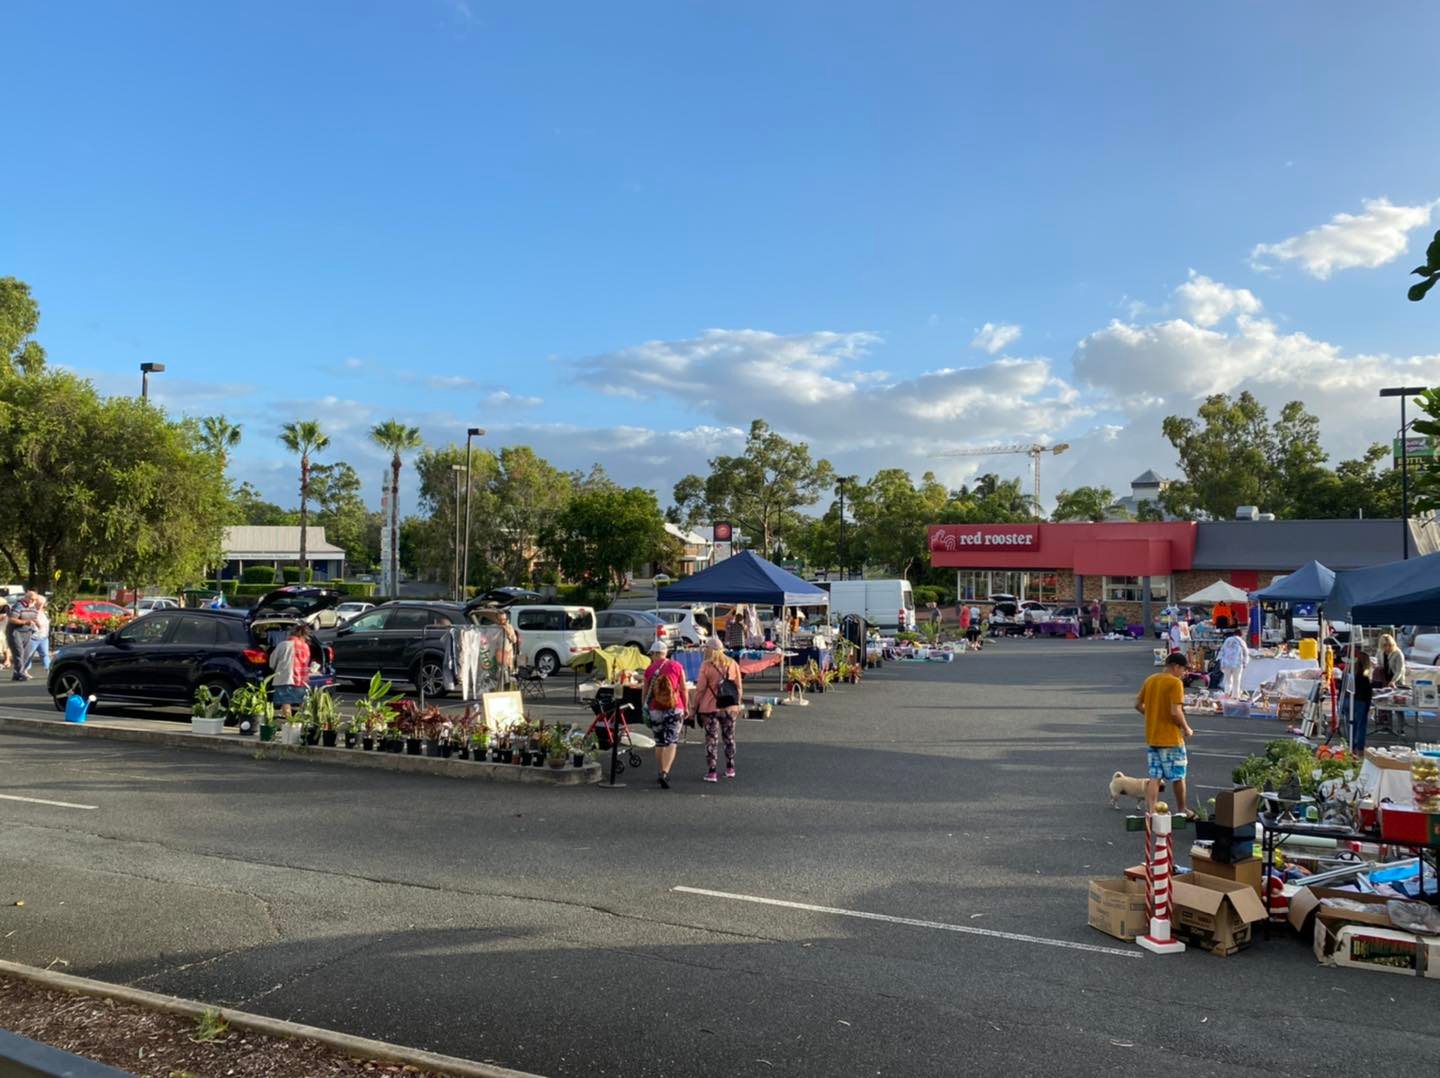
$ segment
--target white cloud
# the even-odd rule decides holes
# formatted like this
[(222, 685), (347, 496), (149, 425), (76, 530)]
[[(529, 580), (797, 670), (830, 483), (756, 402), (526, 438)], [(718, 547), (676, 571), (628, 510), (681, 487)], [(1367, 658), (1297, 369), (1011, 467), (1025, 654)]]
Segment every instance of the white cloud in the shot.
[(1198, 325), (1208, 327), (1216, 324), (1232, 314), (1250, 315), (1260, 311), (1261, 303), (1249, 289), (1231, 288), (1191, 269), (1187, 280), (1175, 289), (1175, 295), (1182, 310)]
[(969, 345), (993, 355), (1002, 351), (1021, 337), (1023, 328), (1016, 324), (986, 322), (975, 334)]
[(355, 357), (348, 357), (343, 360), (342, 365), (344, 369), (351, 370), (359, 370), (367, 367), (367, 362), (363, 359)]
[(1405, 252), (1409, 242), (1409, 233), (1430, 223), (1433, 209), (1440, 201), (1413, 206), (1395, 205), (1384, 198), (1366, 200), (1361, 214), (1338, 213), (1327, 223), (1273, 244), (1259, 244), (1252, 250), (1250, 262), (1257, 269), (1269, 269), (1271, 260), (1298, 262), (1304, 271), (1319, 279), (1326, 279), (1335, 271), (1359, 267), (1373, 268), (1389, 263)]
[(540, 407), (545, 402), (540, 396), (521, 395), (515, 394), (505, 388), (497, 388), (486, 395), (483, 404), (493, 407), (532, 408)]

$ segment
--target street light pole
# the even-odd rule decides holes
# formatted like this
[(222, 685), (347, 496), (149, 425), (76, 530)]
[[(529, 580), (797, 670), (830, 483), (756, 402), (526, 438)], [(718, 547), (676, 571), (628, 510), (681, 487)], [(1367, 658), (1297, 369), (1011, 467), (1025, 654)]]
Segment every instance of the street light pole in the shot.
[(463, 472), (468, 474), (465, 465), (452, 464), (452, 470), (454, 477), (454, 549), (452, 563), (452, 574), (453, 592), (457, 600), (463, 601), (460, 582), (461, 566), (460, 554), (461, 548), (460, 495), (460, 477)]
[(466, 471), (465, 522), (464, 526), (460, 601), (465, 602), (470, 577), (468, 570), (470, 547), (471, 521), (471, 501), (473, 486), (473, 472), (471, 450), (471, 440), (475, 437), (483, 437), (485, 432), (484, 428), (472, 427), (467, 430), (465, 467)]
[(166, 369), (164, 363), (146, 362), (141, 362), (140, 367), (142, 375), (142, 401), (148, 401), (148, 386), (149, 376), (153, 373), (163, 373)]
[(846, 477), (841, 476), (837, 481), (839, 492), (839, 532), (840, 580), (845, 580), (846, 564), (845, 557), (844, 508), (844, 498)]
[(1399, 397), (1401, 410), (1400, 457), (1400, 464), (1402, 475), (1402, 560), (1408, 560), (1409, 552), (1409, 537), (1408, 526), (1409, 508), (1408, 485), (1408, 458), (1406, 409), (1408, 397), (1421, 395), (1427, 391), (1427, 387), (1390, 387), (1379, 390), (1379, 397)]

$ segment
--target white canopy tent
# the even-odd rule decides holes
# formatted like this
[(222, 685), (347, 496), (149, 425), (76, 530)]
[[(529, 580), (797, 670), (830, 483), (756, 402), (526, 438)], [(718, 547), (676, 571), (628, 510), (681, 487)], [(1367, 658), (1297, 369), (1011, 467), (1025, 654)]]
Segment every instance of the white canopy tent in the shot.
[(1223, 581), (1219, 580), (1201, 590), (1183, 598), (1180, 602), (1187, 603), (1203, 603), (1212, 604), (1222, 602), (1248, 602), (1248, 594), (1245, 590)]

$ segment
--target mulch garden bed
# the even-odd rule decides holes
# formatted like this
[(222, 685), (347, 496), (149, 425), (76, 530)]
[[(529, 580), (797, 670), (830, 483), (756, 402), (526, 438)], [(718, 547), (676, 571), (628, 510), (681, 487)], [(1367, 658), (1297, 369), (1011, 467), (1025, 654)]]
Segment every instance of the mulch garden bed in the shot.
[(148, 1078), (329, 1078), (335, 1076), (396, 1074), (444, 1076), (436, 1073), (392, 1062), (357, 1059), (313, 1041), (280, 1038), (226, 1027), (216, 1019), (196, 1020), (127, 1003), (42, 987), (21, 979), (0, 977), (0, 1026), (25, 1037)]

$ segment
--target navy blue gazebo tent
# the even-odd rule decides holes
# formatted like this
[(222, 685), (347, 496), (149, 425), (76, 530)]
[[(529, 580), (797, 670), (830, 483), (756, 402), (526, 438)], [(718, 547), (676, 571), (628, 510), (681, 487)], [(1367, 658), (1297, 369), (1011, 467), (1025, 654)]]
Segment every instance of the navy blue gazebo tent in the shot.
[(1337, 573), (1317, 561), (1312, 561), (1274, 582), (1269, 586), (1253, 593), (1253, 598), (1267, 601), (1297, 603), (1324, 603), (1328, 601), (1333, 590)]
[(749, 551), (745, 551), (658, 591), (658, 597), (661, 602), (736, 603), (783, 606), (820, 606), (829, 604), (829, 593)]
[(1440, 552), (1424, 556), (1337, 574), (1334, 590), (1326, 606), (1352, 623), (1373, 626), (1440, 623)]

